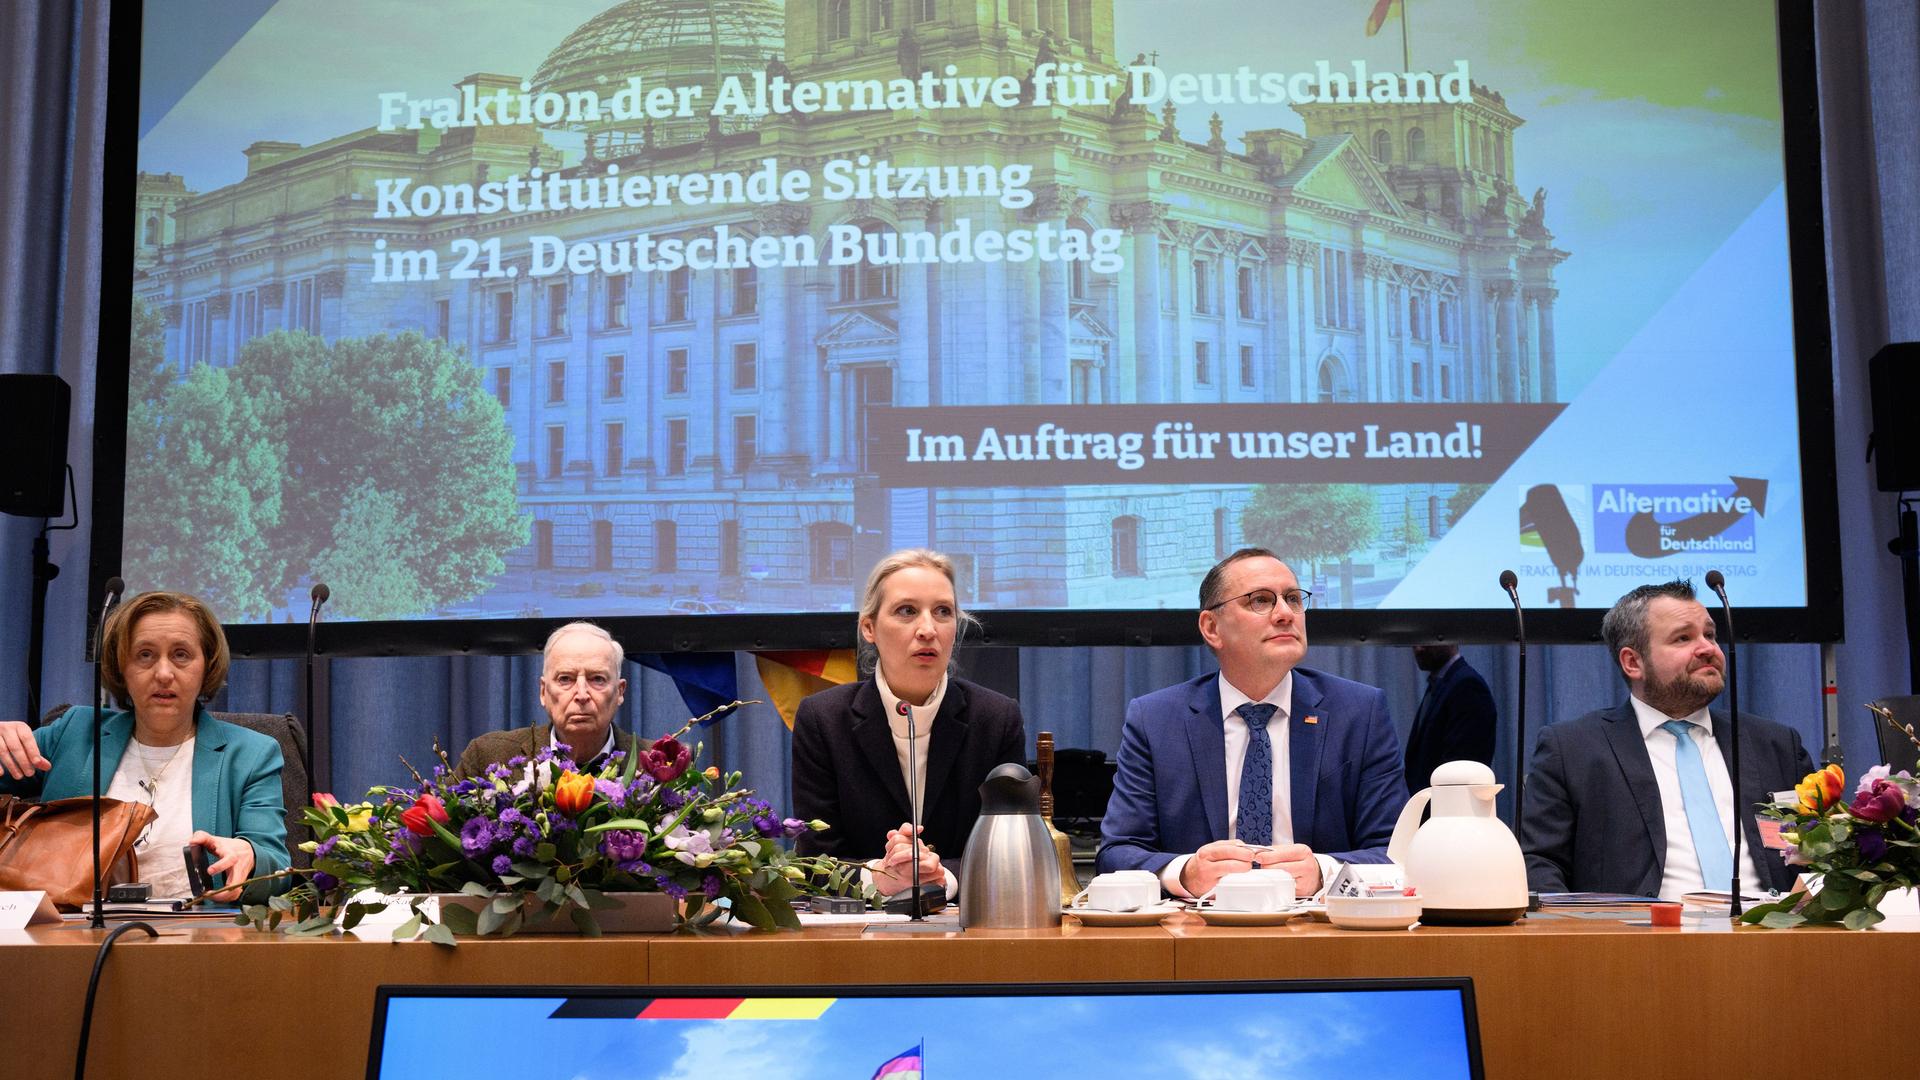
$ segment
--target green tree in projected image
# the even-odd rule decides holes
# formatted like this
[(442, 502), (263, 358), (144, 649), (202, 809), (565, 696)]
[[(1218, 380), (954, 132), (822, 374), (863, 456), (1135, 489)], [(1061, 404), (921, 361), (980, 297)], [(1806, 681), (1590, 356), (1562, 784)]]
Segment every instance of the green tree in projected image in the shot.
[(328, 580), (340, 615), (365, 619), (412, 615), (480, 594), (504, 568), (504, 552), (528, 542), (529, 522), (517, 509), (511, 439), (497, 400), (483, 389), (480, 373), (459, 351), (415, 333), (327, 342), (304, 332), (277, 332), (249, 342), (231, 369), (197, 368), (153, 402), (133, 405), (129, 413), (125, 572), (136, 582), (197, 590), (235, 621), (263, 619), (305, 580)]
[(173, 384), (173, 373), (164, 354), (164, 315), (137, 297), (132, 304), (129, 368), (129, 403), (135, 405), (160, 400)]
[(1343, 559), (1371, 543), (1379, 532), (1378, 512), (1373, 491), (1364, 485), (1279, 485), (1258, 485), (1242, 513), (1242, 532), (1250, 544), (1267, 548), (1296, 567), (1305, 562), (1317, 571), (1322, 562)]

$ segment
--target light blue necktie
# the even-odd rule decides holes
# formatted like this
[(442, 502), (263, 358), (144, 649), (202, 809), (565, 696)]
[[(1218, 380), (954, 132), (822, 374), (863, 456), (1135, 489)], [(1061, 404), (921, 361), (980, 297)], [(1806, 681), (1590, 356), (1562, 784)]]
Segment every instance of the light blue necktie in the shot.
[(1732, 881), (1733, 868), (1731, 851), (1720, 820), (1699, 749), (1688, 731), (1693, 725), (1686, 721), (1672, 720), (1660, 726), (1676, 738), (1676, 763), (1684, 807), (1703, 879), (1708, 889), (1717, 890), (1728, 887)]
[(1266, 846), (1272, 843), (1273, 822), (1272, 803), (1273, 762), (1272, 744), (1267, 726), (1277, 707), (1272, 704), (1248, 702), (1235, 710), (1246, 720), (1249, 739), (1243, 763), (1238, 800), (1237, 840), (1252, 846)]

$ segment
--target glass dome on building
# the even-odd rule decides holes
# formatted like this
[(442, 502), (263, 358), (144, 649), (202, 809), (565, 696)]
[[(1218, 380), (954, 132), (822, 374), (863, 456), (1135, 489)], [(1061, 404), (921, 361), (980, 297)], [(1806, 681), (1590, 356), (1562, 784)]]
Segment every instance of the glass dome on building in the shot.
[[(779, 0), (625, 0), (582, 24), (545, 58), (532, 81), (534, 91), (560, 92), (592, 90), (605, 99), (626, 86), (629, 77), (641, 76), (646, 87), (703, 85), (702, 103), (713, 103), (720, 77), (765, 70), (769, 58), (784, 51), (784, 14)], [(574, 126), (585, 133), (593, 153), (602, 157), (620, 156), (638, 149), (646, 140), (642, 121), (604, 121)], [(662, 146), (698, 140), (708, 133), (708, 119), (702, 107), (696, 117), (653, 122), (653, 141)], [(722, 117), (719, 130), (728, 133), (751, 126), (749, 118)]]

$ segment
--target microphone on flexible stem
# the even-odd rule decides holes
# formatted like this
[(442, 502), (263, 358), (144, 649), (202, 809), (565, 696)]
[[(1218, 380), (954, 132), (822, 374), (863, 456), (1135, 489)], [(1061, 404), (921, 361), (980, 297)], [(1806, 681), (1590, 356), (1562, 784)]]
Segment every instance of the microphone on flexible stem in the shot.
[(1514, 799), (1513, 822), (1516, 838), (1520, 836), (1523, 804), (1523, 781), (1526, 765), (1525, 719), (1527, 700), (1526, 696), (1527, 644), (1522, 605), (1517, 589), (1518, 578), (1511, 569), (1500, 572), (1499, 584), (1509, 596), (1514, 608), (1518, 646), (1518, 704), (1516, 720), (1516, 766), (1514, 776)]
[(304, 764), (310, 786), (317, 783), (314, 774), (314, 673), (318, 622), (322, 605), (330, 598), (330, 589), (325, 583), (315, 583), (310, 590), (311, 605), (305, 661), (305, 689), (303, 716), (305, 729)]
[(901, 700), (896, 703), (896, 712), (907, 720), (909, 747), (908, 777), (910, 788), (909, 796), (912, 828), (912, 911), (910, 919), (915, 922), (924, 921), (920, 867), (920, 811), (917, 778), (915, 736), (912, 709), (908, 702)]
[(104, 622), (125, 589), (124, 579), (116, 575), (108, 580), (93, 642), (94, 676), (93, 701), (92, 811), (91, 815), (93, 856), (92, 863), (93, 887), (91, 929), (105, 929), (103, 875), (100, 858), (102, 781), (101, 776), (101, 754), (103, 698), (101, 664), (104, 641)]
[(1740, 753), (1736, 651), (1736, 641), (1723, 573), (1715, 568), (1706, 572), (1705, 583), (1720, 600), (1726, 628), (1727, 680), (1729, 688), (1731, 713), (1729, 736), (1731, 740), (1730, 765), (1734, 823), (1732, 848), (1733, 862), (1730, 917), (1737, 921), (1742, 913), (1741, 890), (1741, 842), (1744, 831), (1743, 811), (1740, 790)]

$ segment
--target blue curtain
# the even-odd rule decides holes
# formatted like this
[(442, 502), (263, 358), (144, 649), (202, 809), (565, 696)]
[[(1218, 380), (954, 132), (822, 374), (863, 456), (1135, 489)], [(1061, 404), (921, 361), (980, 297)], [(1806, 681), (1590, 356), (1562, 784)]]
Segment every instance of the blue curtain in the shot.
[[(1840, 550), (1814, 553), (1845, 565), (1846, 644), (1837, 648), (1843, 747), (1852, 769), (1878, 758), (1870, 720), (1857, 703), (1908, 688), (1898, 564), (1884, 546), (1895, 530), (1892, 499), (1876, 493), (1862, 453), (1870, 422), (1865, 360), (1885, 341), (1920, 339), (1920, 150), (1909, 136), (1920, 116), (1920, 10), (1906, 0), (1858, 0), (1817, 5), (1834, 353)], [(106, 6), (84, 0), (0, 4), (0, 78), (10, 106), (0, 112), (0, 371), (60, 372), (76, 390), (69, 450), (88, 506), (104, 137)], [(536, 656), (335, 659), (321, 664), (321, 720), (333, 791), (343, 796), (408, 776), (400, 758), (427, 769), (435, 739), (452, 754), (479, 731), (523, 725), (538, 718)], [(1026, 648), (1017, 667), (1029, 733), (1052, 729), (1062, 745), (1114, 749), (1127, 698), (1211, 670), (1204, 648)], [(1822, 708), (1816, 647), (1766, 644), (1740, 650), (1742, 707), (1792, 724), (1818, 756)], [(77, 531), (54, 534), (53, 559), (63, 570), (51, 589), (44, 701), (84, 701), (91, 679), (83, 658), (88, 535)], [(1623, 687), (1600, 646), (1557, 646), (1532, 651), (1526, 707), (1529, 732), (1621, 699)], [(0, 716), (23, 715), (30, 545), (40, 521), (0, 517)], [(752, 706), (702, 733), (712, 763), (743, 770), (775, 805), (786, 805), (788, 734), (772, 708)], [(1312, 648), (1309, 665), (1384, 687), (1404, 733), (1423, 685), (1404, 648)], [(303, 676), (298, 660), (238, 661), (219, 708), (295, 712)], [(676, 728), (688, 714), (667, 676), (629, 664), (629, 691), (620, 722), (650, 737)], [(1518, 674), (1511, 647), (1478, 645), (1463, 651), (1494, 687), (1503, 722), (1497, 772), (1511, 780)], [(743, 697), (764, 697), (751, 656), (736, 658)]]

